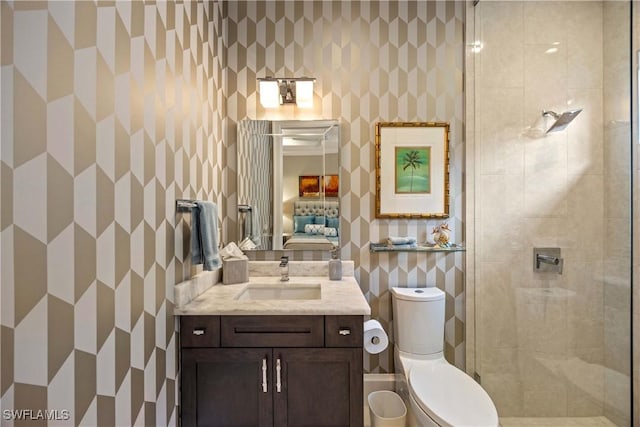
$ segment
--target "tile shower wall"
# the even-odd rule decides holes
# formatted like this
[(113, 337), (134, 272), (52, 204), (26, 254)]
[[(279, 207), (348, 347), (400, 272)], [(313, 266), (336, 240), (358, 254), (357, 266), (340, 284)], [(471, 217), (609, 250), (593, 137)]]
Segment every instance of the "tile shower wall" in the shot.
[(604, 312), (604, 415), (619, 426), (630, 425), (630, 409), (629, 388), (631, 384), (631, 332), (630, 311), (631, 281), (630, 272), (632, 260), (629, 240), (631, 233), (631, 181), (633, 176), (631, 168), (631, 126), (630, 122), (631, 90), (629, 75), (630, 63), (629, 27), (625, 24), (630, 20), (630, 8), (628, 2), (603, 2), (603, 79), (604, 151), (603, 168), (604, 176), (605, 230), (616, 234), (608, 234), (605, 243), (603, 282)]
[(71, 425), (176, 425), (176, 338), (173, 313), (173, 286), (194, 272), (187, 255), (186, 219), (175, 213), (175, 198), (211, 199), (225, 206), (222, 194), (224, 144), (222, 140), (224, 109), (222, 85), (222, 7), (218, 3), (130, 2), (2, 2), (1, 67), (2, 100), (1, 159), (1, 359), (0, 392), (2, 409), (70, 410)]
[[(369, 243), (389, 236), (412, 235), (423, 241), (435, 222), (412, 220), (379, 220), (374, 218), (375, 182), (374, 153), (374, 124), (378, 121), (446, 121), (451, 123), (451, 224), (456, 242), (464, 242), (464, 196), (462, 182), (464, 158), (463, 129), (463, 30), (464, 4), (460, 2), (427, 2), (423, 1), (381, 2), (241, 2), (228, 3), (227, 71), (229, 124), (228, 129), (229, 148), (227, 162), (231, 169), (236, 162), (234, 155), (236, 123), (243, 119), (339, 119), (341, 123), (341, 145), (340, 149), (342, 258), (355, 260), (358, 281), (372, 309), (372, 317), (379, 320), (389, 333), (392, 329), (391, 300), (389, 290), (391, 286), (437, 286), (446, 291), (446, 357), (464, 368), (464, 258), (462, 254), (370, 254)], [(314, 110), (306, 111), (290, 106), (265, 111), (259, 104), (256, 77), (273, 76), (316, 76)], [(366, 355), (364, 368), (369, 372), (388, 372), (393, 370), (393, 353), (391, 348), (379, 355)], [(234, 194), (236, 183), (229, 175), (228, 194)], [(236, 218), (235, 207), (230, 202), (227, 217)], [(313, 258), (312, 253), (303, 253), (300, 258)]]
[[(604, 415), (623, 425), (628, 388), (620, 397), (615, 397), (628, 374), (628, 329), (620, 327), (628, 310), (629, 216), (628, 111), (620, 111), (617, 94), (622, 93), (628, 104), (628, 89), (613, 83), (624, 80), (624, 43), (616, 47), (616, 31), (626, 29), (622, 11), (627, 3), (604, 2), (481, 2), (475, 8), (476, 33), (483, 46), (475, 56), (475, 136), (475, 246), (476, 368), (502, 416), (581, 416)], [(532, 131), (543, 109), (561, 111), (577, 106), (585, 109), (565, 131), (537, 138)], [(532, 247), (561, 247), (565, 265), (563, 275), (532, 273)]]

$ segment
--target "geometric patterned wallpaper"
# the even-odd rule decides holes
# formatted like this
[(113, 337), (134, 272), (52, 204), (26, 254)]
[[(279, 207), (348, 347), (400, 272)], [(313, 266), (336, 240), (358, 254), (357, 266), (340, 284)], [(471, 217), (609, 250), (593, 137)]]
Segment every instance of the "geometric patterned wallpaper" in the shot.
[[(59, 421), (65, 425), (176, 425), (177, 372), (176, 339), (173, 311), (173, 286), (194, 273), (187, 253), (189, 240), (184, 214), (175, 214), (175, 198), (210, 199), (223, 205), (223, 120), (225, 112), (222, 72), (222, 11), (219, 3), (129, 2), (1, 2), (1, 204), (1, 341), (0, 383), (1, 409), (69, 410), (70, 421)], [(14, 424), (3, 419), (2, 426)]]
[[(199, 271), (189, 261), (189, 217), (175, 212), (175, 198), (209, 199), (218, 202), (224, 242), (234, 236), (236, 227), (236, 123), (243, 119), (339, 119), (341, 123), (341, 200), (342, 258), (355, 260), (357, 277), (377, 319), (391, 332), (390, 285), (437, 286), (447, 292), (445, 356), (464, 368), (464, 254), (369, 254), (368, 243), (392, 235), (414, 235), (423, 240), (435, 221), (415, 220), (378, 220), (373, 217), (374, 189), (373, 130), (375, 121), (448, 121), (451, 125), (451, 219), (454, 241), (464, 244), (463, 38), (464, 4), (460, 2), (110, 2), (1, 2), (0, 9), (1, 148), (0, 153), (0, 409), (68, 409), (73, 425), (177, 425), (177, 365), (172, 286)], [(265, 112), (258, 103), (256, 76), (316, 76), (314, 109), (309, 112), (290, 107)], [(368, 372), (393, 371), (391, 350), (364, 359)]]
[[(451, 216), (449, 222), (455, 243), (464, 243), (464, 196), (463, 73), (464, 43), (463, 38), (464, 2), (403, 1), (399, 2), (249, 2), (236, 1), (227, 3), (228, 31), (226, 38), (227, 87), (229, 167), (233, 167), (237, 122), (244, 119), (338, 119), (341, 124), (340, 170), (341, 180), (341, 257), (355, 261), (357, 278), (372, 310), (372, 318), (379, 320), (388, 332), (392, 332), (391, 300), (389, 290), (391, 286), (436, 286), (446, 291), (446, 358), (464, 369), (464, 253), (448, 254), (405, 253), (387, 254), (369, 254), (369, 242), (396, 235), (411, 235), (423, 240), (437, 221), (375, 219), (374, 124), (378, 121), (442, 121), (450, 123), (450, 151)], [(264, 110), (259, 103), (256, 78), (267, 76), (311, 76), (316, 78), (313, 110), (300, 110), (292, 105), (273, 110)], [(393, 352), (391, 347), (379, 355), (365, 355), (365, 371), (370, 372), (393, 372)], [(226, 194), (233, 198), (236, 189), (234, 177), (230, 175)], [(309, 252), (296, 256), (312, 258)]]

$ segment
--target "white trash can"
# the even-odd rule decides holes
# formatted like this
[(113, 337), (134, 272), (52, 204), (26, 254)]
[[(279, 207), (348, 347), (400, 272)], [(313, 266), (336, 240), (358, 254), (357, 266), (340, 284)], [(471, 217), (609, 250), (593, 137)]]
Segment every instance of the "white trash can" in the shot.
[(368, 395), (368, 399), (371, 421), (371, 427), (406, 427), (406, 422), (407, 408), (399, 395), (391, 391), (382, 390), (373, 392)]

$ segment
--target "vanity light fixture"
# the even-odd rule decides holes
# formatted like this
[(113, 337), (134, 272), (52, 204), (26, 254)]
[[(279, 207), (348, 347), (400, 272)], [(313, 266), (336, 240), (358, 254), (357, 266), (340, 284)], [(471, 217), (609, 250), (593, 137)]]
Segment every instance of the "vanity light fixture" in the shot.
[(264, 108), (274, 108), (284, 104), (294, 104), (301, 108), (313, 108), (313, 85), (315, 78), (304, 77), (298, 78), (288, 78), (266, 77), (264, 78), (259, 78), (260, 102)]
[(261, 105), (265, 108), (275, 108), (279, 106), (279, 90), (278, 81), (274, 79), (260, 79), (259, 82), (260, 97), (260, 101)]

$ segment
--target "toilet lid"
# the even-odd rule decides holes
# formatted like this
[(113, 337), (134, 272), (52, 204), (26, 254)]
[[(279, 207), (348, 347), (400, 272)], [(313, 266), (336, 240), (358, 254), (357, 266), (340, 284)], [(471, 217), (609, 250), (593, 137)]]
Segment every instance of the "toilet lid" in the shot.
[(430, 363), (416, 365), (411, 369), (409, 377), (409, 386), (416, 401), (429, 416), (441, 425), (460, 427), (473, 427), (498, 426), (498, 416), (494, 404), (486, 392), (470, 377), (460, 370), (447, 363), (429, 362)]

